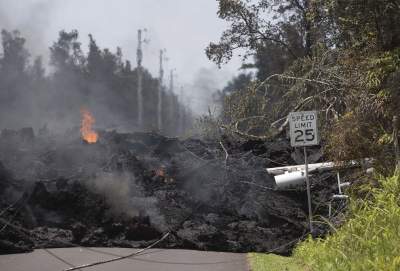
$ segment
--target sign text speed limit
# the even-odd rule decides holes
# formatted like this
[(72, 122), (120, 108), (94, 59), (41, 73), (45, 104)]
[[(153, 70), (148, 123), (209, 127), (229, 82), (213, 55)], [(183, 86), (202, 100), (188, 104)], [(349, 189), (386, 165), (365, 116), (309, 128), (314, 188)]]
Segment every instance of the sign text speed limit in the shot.
[(294, 112), (290, 113), (289, 117), (290, 125), (290, 132), (291, 146), (295, 147), (310, 146), (319, 144), (318, 132), (317, 127), (317, 111), (304, 111), (302, 112)]

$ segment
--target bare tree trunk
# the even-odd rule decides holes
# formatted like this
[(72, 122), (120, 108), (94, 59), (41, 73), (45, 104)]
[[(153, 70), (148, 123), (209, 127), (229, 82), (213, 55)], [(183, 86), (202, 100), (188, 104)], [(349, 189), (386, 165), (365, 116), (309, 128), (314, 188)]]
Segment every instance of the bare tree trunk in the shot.
[(393, 119), (393, 138), (395, 154), (396, 170), (400, 171), (400, 155), (399, 140), (398, 136), (399, 130), (399, 120), (398, 116), (394, 116)]

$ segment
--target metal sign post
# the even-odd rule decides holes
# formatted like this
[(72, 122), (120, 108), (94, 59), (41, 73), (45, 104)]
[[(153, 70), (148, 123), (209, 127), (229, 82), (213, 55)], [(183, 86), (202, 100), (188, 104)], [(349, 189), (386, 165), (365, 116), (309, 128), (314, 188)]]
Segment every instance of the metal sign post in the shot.
[(290, 138), (292, 147), (304, 147), (305, 171), (305, 175), (307, 190), (308, 205), (309, 219), (309, 226), (311, 234), (313, 233), (313, 226), (312, 221), (313, 217), (312, 213), (311, 196), (310, 184), (308, 171), (309, 171), (308, 167), (307, 146), (319, 145), (319, 141), (317, 125), (317, 111), (306, 111), (302, 112), (294, 112), (290, 113), (289, 117), (290, 127)]
[(309, 177), (308, 170), (308, 164), (307, 151), (306, 146), (304, 146), (304, 150), (305, 168), (305, 175), (307, 190), (308, 207), (309, 217), (309, 224), (310, 232), (312, 235), (313, 231), (313, 226), (312, 222), (313, 218), (311, 200), (311, 193)]

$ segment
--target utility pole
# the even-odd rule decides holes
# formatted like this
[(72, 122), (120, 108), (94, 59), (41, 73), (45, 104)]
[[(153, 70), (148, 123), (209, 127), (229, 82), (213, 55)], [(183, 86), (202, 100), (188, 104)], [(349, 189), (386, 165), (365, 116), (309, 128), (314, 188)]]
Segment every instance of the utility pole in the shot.
[(169, 89), (169, 93), (172, 94), (174, 93), (174, 70), (171, 70), (170, 73), (170, 80)]
[(162, 126), (162, 99), (163, 81), (164, 73), (163, 64), (164, 50), (160, 50), (160, 57), (159, 61), (160, 61), (159, 80), (158, 98), (157, 115), (158, 129), (161, 133), (163, 127)]
[(184, 119), (185, 113), (184, 98), (184, 94), (183, 87), (181, 87), (180, 92), (180, 96), (178, 100), (178, 133), (182, 135), (183, 135), (185, 129), (184, 126), (185, 121)]
[(138, 114), (137, 121), (139, 128), (143, 128), (143, 117), (144, 113), (143, 106), (143, 98), (142, 71), (143, 52), (142, 49), (142, 29), (138, 30), (138, 37), (137, 58), (137, 75), (138, 79), (137, 84), (137, 104)]
[(172, 69), (170, 72), (170, 77), (168, 93), (168, 104), (167, 102), (168, 110), (168, 119), (169, 123), (168, 128), (170, 136), (171, 135), (173, 135), (177, 133), (178, 126), (175, 120), (175, 116), (177, 108), (176, 97), (174, 93), (174, 72)]

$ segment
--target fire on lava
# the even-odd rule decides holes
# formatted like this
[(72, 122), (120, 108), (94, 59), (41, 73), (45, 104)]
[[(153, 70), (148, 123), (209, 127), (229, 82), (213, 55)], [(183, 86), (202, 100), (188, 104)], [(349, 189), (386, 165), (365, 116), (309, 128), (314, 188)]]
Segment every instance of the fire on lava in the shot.
[(166, 178), (166, 170), (165, 166), (162, 166), (155, 171), (156, 176), (164, 178), (165, 176)]
[(90, 144), (96, 143), (98, 140), (98, 135), (92, 128), (95, 122), (95, 119), (89, 110), (82, 108), (81, 111), (81, 129), (80, 129), (83, 140)]

